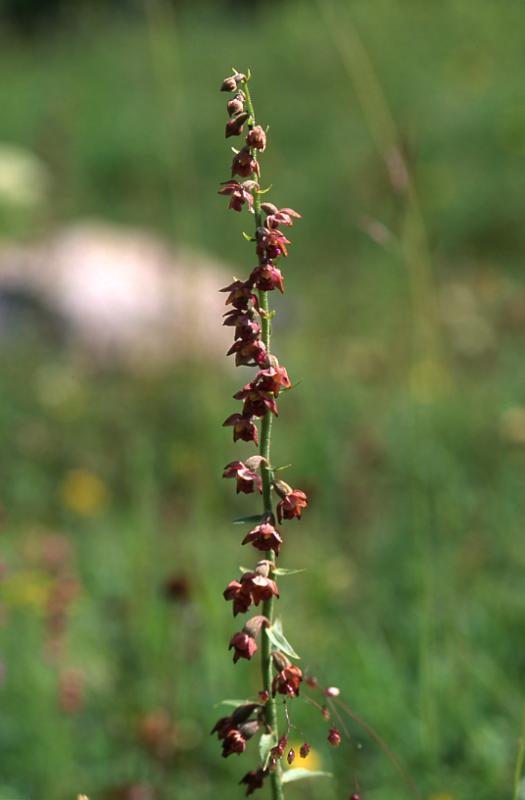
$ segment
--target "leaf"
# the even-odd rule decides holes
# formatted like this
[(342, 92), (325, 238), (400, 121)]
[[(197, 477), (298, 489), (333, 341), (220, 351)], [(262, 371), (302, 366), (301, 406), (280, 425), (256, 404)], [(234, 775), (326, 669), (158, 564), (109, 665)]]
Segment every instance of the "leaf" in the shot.
[(307, 571), (304, 569), (294, 569), (280, 568), (276, 568), (272, 570), (272, 571), (274, 575), (289, 575), (301, 573)]
[(289, 783), (304, 779), (308, 779), (322, 777), (333, 777), (332, 773), (321, 771), (312, 771), (301, 768), (294, 769), (291, 769), (285, 772), (282, 777), (282, 783)]
[(259, 742), (259, 753), (262, 766), (263, 769), (266, 769), (269, 760), (271, 748), (276, 745), (276, 736), (272, 733), (267, 733), (261, 735)]
[(276, 620), (272, 626), (264, 629), (270, 641), (276, 648), (292, 658), (299, 659), (300, 657), (293, 648), (284, 636), (282, 632), (282, 625), (280, 620)]
[(243, 524), (260, 523), (263, 518), (261, 514), (256, 514), (258, 515), (254, 515), (237, 518), (233, 520), (233, 524)]
[(253, 701), (243, 699), (225, 699), (217, 703), (213, 706), (216, 707), (223, 705), (227, 706), (236, 707), (243, 705), (248, 704)]
[(243, 237), (246, 241), (251, 242), (255, 241), (255, 238), (251, 235), (250, 235), (243, 231), (242, 234)]

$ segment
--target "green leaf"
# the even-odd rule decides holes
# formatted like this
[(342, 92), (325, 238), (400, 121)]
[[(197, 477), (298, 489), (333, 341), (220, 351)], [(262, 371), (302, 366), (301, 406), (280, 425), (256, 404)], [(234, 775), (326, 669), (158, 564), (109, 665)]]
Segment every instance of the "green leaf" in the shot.
[(282, 777), (282, 783), (289, 783), (304, 779), (309, 779), (321, 777), (333, 777), (332, 773), (321, 771), (312, 771), (301, 768), (287, 770)]
[(294, 569), (280, 568), (276, 568), (272, 570), (274, 575), (289, 575), (301, 573), (307, 571), (304, 569)]
[(242, 234), (242, 235), (246, 241), (251, 242), (255, 241), (255, 238), (251, 235), (243, 231)]
[(262, 518), (263, 518), (261, 514), (256, 514), (258, 515), (254, 515), (237, 518), (233, 520), (233, 524), (246, 524), (257, 523), (261, 522)]
[(276, 648), (292, 658), (299, 659), (300, 657), (293, 648), (284, 636), (282, 630), (282, 623), (278, 618), (271, 627), (265, 628), (265, 631), (270, 641)]
[(243, 699), (225, 699), (217, 703), (213, 706), (216, 707), (223, 705), (227, 706), (236, 707), (243, 705), (248, 704), (253, 701)]
[(267, 733), (261, 735), (259, 742), (259, 753), (262, 766), (263, 769), (266, 769), (270, 756), (270, 751), (277, 743), (274, 733)]

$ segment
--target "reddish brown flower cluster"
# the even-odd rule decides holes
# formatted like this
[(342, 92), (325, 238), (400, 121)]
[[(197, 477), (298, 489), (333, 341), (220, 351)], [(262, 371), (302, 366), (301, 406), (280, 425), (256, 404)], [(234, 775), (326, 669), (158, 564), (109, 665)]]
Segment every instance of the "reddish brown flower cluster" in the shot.
[[(263, 613), (248, 620), (240, 631), (233, 634), (229, 643), (234, 663), (242, 659), (250, 661), (258, 649), (257, 638), (263, 628), (273, 645), (277, 642), (282, 649), (262, 648), (264, 688), (258, 693), (262, 703), (241, 706), (229, 717), (221, 718), (214, 728), (222, 742), (224, 756), (245, 751), (247, 741), (264, 724), (266, 733), (270, 733), (276, 742), (258, 768), (246, 773), (241, 781), (249, 795), (261, 786), (269, 775), (274, 789), (282, 768), (278, 763), (285, 755), (289, 766), (295, 760), (295, 750), (287, 748), (287, 736), (279, 738), (275, 697), (282, 696), (284, 702), (298, 696), (303, 677), (302, 670), (291, 662), (282, 650), (294, 654), (285, 640), (273, 632), (273, 600), (280, 597), (275, 577), (275, 561), (284, 542), (273, 512), (272, 491), (277, 498), (276, 516), (279, 522), (300, 517), (309, 500), (304, 492), (274, 478), (274, 471), (270, 461), (269, 432), (271, 420), (279, 415), (278, 400), (281, 392), (291, 388), (291, 381), (286, 370), (270, 352), (270, 327), (273, 314), (268, 307), (268, 293), (275, 291), (284, 292), (284, 277), (277, 260), (288, 255), (289, 240), (282, 229), (291, 227), (301, 215), (289, 207), (280, 208), (269, 202), (261, 202), (259, 155), (266, 150), (267, 138), (264, 128), (256, 124), (248, 86), (248, 77), (236, 71), (222, 82), (221, 90), (233, 93), (227, 104), (226, 138), (242, 135), (246, 131), (244, 145), (234, 151), (230, 178), (220, 185), (219, 194), (229, 198), (228, 207), (237, 212), (247, 211), (255, 217), (254, 243), (257, 261), (245, 280), (237, 279), (221, 290), (227, 295), (223, 324), (233, 329), (234, 340), (226, 355), (235, 355), (235, 365), (256, 367), (256, 375), (232, 396), (242, 403), (242, 408), (229, 416), (222, 425), (232, 428), (234, 441), (252, 442), (261, 447), (260, 454), (231, 462), (224, 467), (223, 477), (235, 479), (237, 493), (263, 494), (263, 512), (243, 538), (242, 544), (249, 544), (266, 555), (252, 571), (246, 569), (238, 580), (231, 580), (223, 592), (224, 600), (231, 601), (234, 616), (248, 612), (252, 606), (263, 604)], [(298, 752), (303, 759), (308, 755), (309, 745), (304, 743)], [(270, 678), (270, 657), (275, 671), (274, 678)]]

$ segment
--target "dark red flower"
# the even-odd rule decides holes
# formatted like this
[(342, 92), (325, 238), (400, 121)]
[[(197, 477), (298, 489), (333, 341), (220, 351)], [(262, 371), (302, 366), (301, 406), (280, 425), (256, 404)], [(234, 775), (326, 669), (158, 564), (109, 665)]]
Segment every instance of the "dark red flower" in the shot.
[(277, 416), (278, 412), (276, 401), (270, 393), (254, 387), (252, 383), (248, 383), (244, 387), (232, 396), (235, 399), (244, 401), (243, 414), (249, 416), (264, 417), (268, 410)]
[(262, 709), (260, 703), (251, 703), (249, 704), (243, 704), (236, 707), (230, 716), (221, 718), (217, 722), (211, 732), (211, 734), (217, 732), (219, 739), (224, 739), (228, 732), (246, 721), (251, 716), (254, 711)]
[(246, 310), (250, 308), (250, 302), (256, 308), (258, 309), (258, 298), (251, 290), (253, 285), (248, 281), (244, 282), (239, 280), (236, 280), (229, 285), (219, 290), (221, 292), (230, 292), (226, 300), (226, 305), (232, 304), (236, 309)]
[(242, 177), (249, 177), (254, 174), (258, 176), (260, 173), (260, 168), (257, 159), (253, 156), (249, 147), (245, 146), (237, 153), (235, 155), (232, 162), (232, 176), (239, 175)]
[(282, 543), (282, 539), (277, 529), (269, 522), (263, 522), (248, 532), (241, 544), (251, 543), (257, 549), (261, 551), (266, 552), (270, 550), (274, 550), (275, 554), (278, 555)]
[(276, 366), (272, 366), (264, 370), (259, 371), (252, 382), (252, 386), (274, 394), (277, 397), (281, 389), (287, 389), (291, 387), (291, 382), (289, 378), (285, 367)]
[(332, 746), (336, 747), (340, 745), (341, 741), (341, 735), (338, 729), (332, 726), (329, 731), (328, 738), (327, 736), (328, 741)]
[(269, 261), (260, 265), (253, 270), (250, 276), (250, 280), (252, 280), (256, 288), (263, 291), (271, 291), (278, 288), (281, 293), (284, 293), (284, 279), (280, 270)]
[(227, 352), (227, 356), (235, 353), (235, 362), (236, 366), (245, 365), (251, 366), (255, 365), (262, 366), (267, 362), (267, 351), (265, 345), (259, 338), (251, 341), (245, 341), (239, 338), (233, 344)]
[(264, 780), (267, 775), (267, 771), (260, 768), (256, 770), (251, 771), (245, 774), (239, 783), (247, 786), (246, 795), (247, 796), (251, 795), (257, 788), (262, 788)]
[(226, 91), (231, 92), (236, 90), (239, 84), (246, 81), (246, 76), (241, 73), (235, 73), (231, 76), (229, 76), (224, 79), (221, 86), (220, 91)]
[(236, 493), (252, 493), (256, 490), (262, 494), (262, 481), (261, 476), (254, 471), (242, 461), (234, 461), (226, 465), (223, 473), (223, 477), (228, 478), (236, 478)]
[(273, 596), (279, 598), (279, 591), (277, 585), (273, 580), (269, 578), (270, 562), (266, 561), (260, 561), (254, 572), (245, 572), (241, 577), (240, 582), (235, 580), (231, 581), (224, 591), (223, 595), (226, 600), (233, 600), (233, 612), (235, 617), (238, 613), (243, 613), (247, 611), (252, 602), (257, 606), (261, 602), (268, 600)]
[(264, 152), (266, 145), (266, 134), (261, 126), (254, 126), (249, 132), (246, 139), (246, 142), (249, 147), (252, 147)]
[(287, 758), (287, 762), (290, 766), (292, 764), (295, 759), (295, 752), (292, 747), (288, 753)]
[(254, 320), (254, 313), (252, 309), (239, 309), (234, 307), (223, 314), (224, 317), (223, 326), (235, 327), (239, 326), (243, 326), (245, 322)]
[(301, 758), (306, 758), (310, 752), (311, 748), (309, 744), (305, 742), (301, 747), (299, 753)]
[(246, 572), (241, 577), (242, 591), (250, 594), (252, 598), (253, 602), (256, 606), (262, 601), (268, 600), (273, 596), (279, 598), (279, 591), (276, 582), (263, 574), (259, 574), (256, 572)]
[(290, 208), (283, 208), (279, 209), (274, 205), (270, 203), (264, 203), (260, 206), (267, 214), (266, 223), (266, 227), (271, 228), (276, 228), (280, 225), (291, 226), (293, 225), (293, 218), (301, 218), (301, 215), (297, 212)]
[(237, 87), (237, 82), (234, 76), (227, 76), (223, 81), (220, 88), (220, 91), (229, 91), (227, 92), (235, 91)]
[(241, 211), (244, 204), (247, 203), (250, 210), (253, 208), (253, 196), (247, 184), (253, 184), (257, 186), (253, 181), (247, 181), (242, 184), (232, 180), (230, 181), (223, 182), (223, 188), (217, 192), (222, 195), (230, 196), (229, 208), (239, 212)]
[(234, 753), (240, 754), (246, 750), (246, 739), (238, 729), (234, 728), (227, 733), (223, 740), (223, 758)]
[(233, 580), (227, 586), (223, 593), (224, 598), (228, 601), (233, 599), (233, 615), (235, 616), (240, 613), (245, 613), (249, 608), (251, 606), (252, 600), (249, 587), (245, 586), (238, 581)]
[(305, 493), (301, 490), (297, 489), (293, 489), (285, 483), (281, 481), (274, 481), (273, 486), (282, 499), (277, 506), (277, 514), (279, 522), (282, 522), (282, 519), (292, 519), (296, 516), (299, 520), (302, 514), (302, 510), (308, 506), (308, 499)]
[(252, 341), (258, 338), (261, 332), (261, 326), (253, 318), (250, 312), (248, 312), (235, 319), (235, 338), (245, 341)]
[(258, 430), (251, 416), (247, 416), (236, 413), (231, 415), (224, 421), (223, 426), (233, 426), (233, 438), (234, 442), (238, 440), (247, 441), (253, 441), (257, 446), (258, 442)]
[(285, 667), (274, 676), (272, 683), (272, 697), (279, 693), (290, 696), (298, 696), (300, 684), (302, 681), (302, 670), (298, 667), (294, 665), (290, 665)]
[(231, 730), (235, 727), (231, 716), (227, 716), (219, 719), (213, 728), (210, 733), (212, 734), (216, 732), (219, 739), (224, 739), (227, 734)]
[(258, 649), (257, 644), (254, 638), (243, 631), (239, 631), (233, 635), (230, 641), (228, 650), (234, 648), (233, 660), (235, 664), (240, 658), (250, 660)]
[(286, 245), (291, 242), (286, 238), (282, 232), (277, 229), (269, 229), (265, 227), (258, 227), (256, 230), (256, 236), (257, 244), (256, 251), (259, 256), (263, 258), (270, 259), (275, 258), (281, 255), (288, 256)]
[(225, 132), (225, 137), (228, 138), (232, 136), (240, 135), (243, 131), (243, 127), (250, 115), (246, 112), (241, 112), (227, 121)]
[(227, 102), (227, 109), (229, 116), (233, 116), (239, 113), (244, 110), (245, 95), (243, 91), (239, 91), (236, 95)]

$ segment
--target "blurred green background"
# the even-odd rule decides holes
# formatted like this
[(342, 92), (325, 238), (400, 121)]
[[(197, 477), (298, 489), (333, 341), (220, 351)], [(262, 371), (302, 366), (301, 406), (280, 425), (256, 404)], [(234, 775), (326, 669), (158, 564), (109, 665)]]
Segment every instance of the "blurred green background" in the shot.
[[(525, 459), (525, 282), (523, 277), (525, 116), (522, 1), (341, 0), (250, 2), (9, 2), (1, 3), (0, 94), (0, 264), (80, 220), (96, 219), (143, 230), (208, 260), (216, 288), (252, 267), (253, 253), (240, 234), (251, 221), (228, 212), (217, 185), (229, 176), (230, 148), (223, 138), (225, 97), (217, 89), (232, 66), (253, 72), (252, 86), (260, 123), (271, 125), (262, 182), (275, 186), (270, 199), (302, 212), (285, 269), (287, 293), (276, 299), (275, 351), (300, 386), (283, 399), (274, 437), (274, 463), (293, 465), (284, 478), (311, 493), (311, 507), (301, 522), (287, 525), (281, 564), (307, 572), (280, 579), (286, 634), (322, 682), (339, 686), (347, 703), (387, 741), (426, 800), (487, 800), (525, 797), (515, 773), (522, 725), (525, 623), (523, 520)], [(253, 511), (253, 498), (238, 498), (220, 476), (224, 463), (251, 451), (220, 426), (237, 405), (230, 398), (250, 370), (234, 371), (212, 345), (221, 312), (207, 321), (211, 334), (198, 338), (190, 324), (161, 365), (99, 359), (68, 336), (31, 289), (26, 297), (0, 269), (2, 508), (0, 800), (63, 800), (84, 792), (93, 800), (201, 800), (242, 796), (239, 778), (256, 764), (256, 743), (242, 757), (225, 760), (208, 732), (223, 710), (220, 699), (252, 696), (260, 687), (256, 667), (240, 662), (234, 669), (225, 645), (237, 626), (220, 592), (255, 555), (238, 546), (245, 530), (230, 520)], [(286, 797), (310, 800), (348, 798), (358, 782), (363, 800), (396, 800), (413, 796), (390, 760), (364, 728), (350, 721), (351, 741), (332, 751), (321, 715), (298, 700), (294, 717), (316, 751), (312, 764), (334, 772), (334, 781), (292, 783)], [(179, 293), (197, 322), (210, 313), (207, 301), (183, 286)]]

